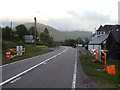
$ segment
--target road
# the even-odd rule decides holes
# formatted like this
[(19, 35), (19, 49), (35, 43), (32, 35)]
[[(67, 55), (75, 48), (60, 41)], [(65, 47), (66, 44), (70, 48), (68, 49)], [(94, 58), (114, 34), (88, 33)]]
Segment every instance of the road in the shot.
[(79, 57), (78, 50), (74, 48), (61, 46), (60, 48), (51, 52), (41, 55), (30, 58), (25, 59), (11, 64), (6, 65), (2, 67), (2, 79), (3, 79), (1, 84), (0, 82), (0, 86), (2, 86), (2, 88), (76, 88), (97, 87), (84, 73), (81, 66), (81, 61), (80, 63)]

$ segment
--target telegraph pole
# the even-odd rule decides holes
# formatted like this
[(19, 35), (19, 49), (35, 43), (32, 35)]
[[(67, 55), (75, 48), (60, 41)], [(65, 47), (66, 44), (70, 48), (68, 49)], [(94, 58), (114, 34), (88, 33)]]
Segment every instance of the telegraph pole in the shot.
[(10, 40), (12, 43), (12, 20), (10, 24), (11, 30), (11, 35)]
[(36, 17), (34, 17), (34, 32), (35, 30), (34, 35), (34, 39), (35, 51), (36, 53)]

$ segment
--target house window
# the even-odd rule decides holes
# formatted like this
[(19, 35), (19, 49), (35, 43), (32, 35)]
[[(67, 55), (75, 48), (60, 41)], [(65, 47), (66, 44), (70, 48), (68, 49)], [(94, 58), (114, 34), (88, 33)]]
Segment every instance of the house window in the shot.
[(98, 36), (100, 33), (101, 32), (98, 32)]
[(105, 36), (105, 31), (104, 34)]

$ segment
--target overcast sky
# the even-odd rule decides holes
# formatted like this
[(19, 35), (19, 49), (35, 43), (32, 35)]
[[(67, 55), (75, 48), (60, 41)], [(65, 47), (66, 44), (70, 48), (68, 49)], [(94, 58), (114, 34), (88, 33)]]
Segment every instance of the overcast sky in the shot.
[(9, 25), (10, 27), (10, 21), (12, 21), (14, 25), (16, 25), (30, 22), (34, 22), (34, 17), (38, 18), (37, 19), (37, 22), (45, 24), (53, 27), (61, 31), (65, 31), (82, 30), (95, 32), (95, 28), (98, 28), (102, 23), (102, 25), (107, 24), (117, 24), (118, 22), (118, 4), (119, 0), (1, 0), (0, 3), (1, 3), (0, 8), (0, 21), (3, 21), (0, 23), (2, 27), (3, 26)]

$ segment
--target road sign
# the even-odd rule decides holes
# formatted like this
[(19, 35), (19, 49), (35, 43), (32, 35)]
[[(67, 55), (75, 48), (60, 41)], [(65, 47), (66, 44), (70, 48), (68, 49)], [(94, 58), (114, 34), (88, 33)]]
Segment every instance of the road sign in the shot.
[(33, 35), (25, 35), (25, 43), (34, 43), (34, 39)]

